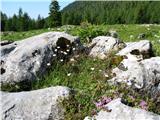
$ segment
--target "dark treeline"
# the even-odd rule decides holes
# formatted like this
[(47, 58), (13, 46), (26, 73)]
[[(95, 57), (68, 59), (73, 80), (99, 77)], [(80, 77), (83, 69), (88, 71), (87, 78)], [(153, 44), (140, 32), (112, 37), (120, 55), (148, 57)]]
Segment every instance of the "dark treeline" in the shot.
[(88, 22), (92, 24), (143, 24), (147, 24), (160, 23), (160, 1), (76, 1), (70, 4), (61, 11), (60, 12), (60, 7), (57, 0), (52, 0), (52, 1), (49, 7), (50, 12), (48, 17), (44, 18), (39, 15), (37, 19), (36, 20), (31, 18), (30, 17), (27, 13), (22, 11), (22, 9), (19, 9), (19, 11), (17, 15), (16, 14), (11, 17), (7, 17), (7, 15), (1, 12), (1, 31), (25, 31), (29, 30), (46, 28), (51, 27), (55, 27), (67, 24), (79, 25), (82, 22)]
[(20, 8), (17, 16), (15, 13), (12, 17), (7, 17), (7, 15), (6, 14), (1, 12), (1, 31), (26, 31), (36, 29), (40, 29), (44, 28), (53, 27), (61, 26), (61, 13), (59, 4), (57, 0), (52, 0), (49, 6), (49, 16), (46, 18), (44, 18), (39, 15), (38, 14), (38, 18), (36, 20), (31, 18), (25, 11), (24, 14), (21, 8)]
[(39, 15), (38, 14), (38, 18), (35, 20), (36, 19), (31, 19), (29, 16), (25, 11), (24, 14), (21, 8), (20, 8), (17, 16), (15, 13), (12, 17), (7, 17), (7, 15), (6, 14), (1, 12), (1, 31), (24, 31), (36, 29), (39, 29), (48, 27), (47, 21), (46, 20), (48, 19), (45, 19)]
[(88, 21), (89, 23), (96, 24), (131, 24), (156, 23), (160, 23), (160, 1), (76, 1), (65, 7), (62, 11), (62, 24), (73, 24), (77, 25), (84, 21)]

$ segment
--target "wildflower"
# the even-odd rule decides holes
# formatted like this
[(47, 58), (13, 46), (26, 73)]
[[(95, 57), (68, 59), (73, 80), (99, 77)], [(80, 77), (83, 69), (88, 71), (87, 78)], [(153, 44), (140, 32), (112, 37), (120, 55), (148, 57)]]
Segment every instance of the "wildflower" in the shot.
[(63, 53), (63, 51), (59, 51), (62, 53)]
[(61, 46), (57, 46), (58, 50), (60, 47)]
[(68, 73), (67, 75), (68, 77), (71, 76), (71, 73)]
[(53, 54), (53, 57), (57, 56), (55, 55), (57, 54)]
[(59, 60), (62, 62), (63, 62), (63, 59)]
[(73, 51), (77, 50), (75, 49), (77, 48), (72, 48)]
[(67, 55), (67, 52), (63, 52), (64, 55)]
[(70, 60), (71, 61), (73, 61), (71, 62), (75, 61), (72, 57)]
[(56, 52), (57, 52), (57, 49), (53, 50)]
[(101, 108), (106, 107), (104, 106), (113, 100), (109, 97), (102, 97), (102, 99), (98, 102), (94, 102), (94, 104), (95, 104), (97, 108)]
[(71, 50), (68, 49), (65, 51), (69, 52)]
[(93, 71), (96, 69), (94, 68), (89, 68)]
[(69, 47), (68, 43), (66, 46)]
[(47, 66), (50, 66), (52, 64), (48, 63), (47, 62)]
[(109, 77), (107, 74), (103, 75), (107, 78)]
[(143, 100), (142, 100), (139, 105), (142, 109), (147, 110), (148, 108), (147, 103)]
[(103, 102), (104, 100), (106, 105), (107, 104), (113, 100), (109, 97), (102, 97), (103, 98)]
[(100, 72), (102, 72), (101, 68), (99, 71)]

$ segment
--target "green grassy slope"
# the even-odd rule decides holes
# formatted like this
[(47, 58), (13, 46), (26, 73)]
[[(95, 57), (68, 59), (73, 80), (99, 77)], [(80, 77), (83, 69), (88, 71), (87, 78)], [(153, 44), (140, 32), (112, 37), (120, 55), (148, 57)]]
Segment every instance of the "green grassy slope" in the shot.
[[(32, 83), (32, 89), (38, 89), (47, 87), (51, 86), (60, 85), (67, 86), (76, 91), (76, 95), (74, 95), (67, 100), (60, 102), (66, 109), (66, 116), (65, 114), (66, 119), (82, 119), (88, 115), (92, 115), (101, 110), (95, 106), (94, 102), (98, 101), (103, 96), (110, 97), (113, 99), (118, 97), (122, 97), (126, 100), (128, 105), (136, 107), (140, 107), (139, 104), (141, 100), (147, 101), (148, 106), (148, 110), (160, 114), (160, 105), (158, 101), (154, 101), (149, 97), (143, 93), (134, 92), (125, 86), (121, 84), (119, 87), (111, 86), (107, 84), (107, 80), (111, 78), (111, 76), (105, 76), (103, 72), (110, 73), (110, 70), (116, 66), (117, 66), (117, 63), (113, 62), (113, 58), (114, 59), (118, 60), (118, 63), (122, 60), (114, 57), (111, 53), (109, 59), (104, 60), (94, 59), (89, 57), (82, 53), (79, 57), (72, 62), (62, 63), (59, 61), (55, 64), (53, 66), (48, 72), (45, 76), (40, 77), (38, 81)], [(87, 43), (89, 38), (95, 37), (99, 35), (107, 35), (109, 30), (117, 30), (120, 39), (126, 42), (133, 41), (138, 41), (138, 35), (144, 32), (145, 36), (144, 40), (145, 39), (149, 39), (153, 45), (154, 53), (158, 56), (160, 56), (160, 26), (154, 25), (149, 25), (151, 26), (145, 25), (100, 25), (98, 26), (86, 24), (82, 24), (81, 26), (77, 26), (73, 27), (64, 26), (60, 28), (55, 28), (51, 30), (42, 30), (23, 32), (17, 32), (10, 34), (2, 35), (2, 40), (9, 40), (13, 41), (18, 40), (45, 32), (50, 31), (65, 31), (73, 35), (80, 36), (82, 42)]]

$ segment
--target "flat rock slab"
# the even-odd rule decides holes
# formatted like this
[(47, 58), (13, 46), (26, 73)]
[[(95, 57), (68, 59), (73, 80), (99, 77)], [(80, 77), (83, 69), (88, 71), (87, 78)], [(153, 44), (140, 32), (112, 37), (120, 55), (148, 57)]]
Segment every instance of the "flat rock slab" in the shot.
[(25, 85), (27, 82), (31, 82), (36, 79), (38, 75), (43, 75), (49, 67), (53, 62), (55, 60), (57, 60), (57, 58), (61, 59), (65, 59), (65, 58), (73, 53), (73, 48), (77, 50), (79, 50), (81, 45), (80, 43), (80, 39), (78, 37), (69, 35), (69, 34), (62, 32), (48, 32), (16, 42), (9, 44), (10, 43), (3, 44), (1, 50), (3, 54), (1, 57), (1, 80), (2, 86), (7, 84), (12, 85), (16, 83), (19, 83), (24, 82)]
[(157, 115), (153, 113), (149, 112), (146, 111), (142, 109), (134, 108), (127, 106), (126, 105), (122, 103), (120, 98), (116, 99), (107, 104), (105, 107), (110, 110), (110, 112), (104, 111), (106, 110), (101, 110), (98, 114), (92, 117), (87, 117), (83, 120), (96, 120), (94, 119), (99, 120), (160, 120), (160, 115)]
[(97, 57), (101, 59), (102, 59), (106, 58), (108, 54), (114, 51), (120, 50), (118, 49), (121, 47), (122, 43), (118, 38), (116, 38), (105, 36), (99, 36), (95, 38), (92, 40), (92, 41), (90, 45), (91, 49), (89, 55), (93, 57)]
[(53, 87), (37, 90), (26, 92), (13, 93), (1, 92), (2, 100), (2, 120), (49, 120), (59, 120), (64, 119), (64, 109), (59, 104), (57, 100), (60, 98), (62, 98), (63, 99), (68, 97), (70, 92), (70, 90), (66, 87), (56, 86), (58, 87)]

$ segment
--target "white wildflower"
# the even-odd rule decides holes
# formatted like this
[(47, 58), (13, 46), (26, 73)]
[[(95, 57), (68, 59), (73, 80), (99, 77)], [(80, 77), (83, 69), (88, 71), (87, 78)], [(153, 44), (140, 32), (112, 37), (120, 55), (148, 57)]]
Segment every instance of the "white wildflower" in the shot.
[(99, 71), (100, 72), (102, 72), (101, 68)]
[(69, 47), (68, 43), (66, 46)]
[(53, 50), (56, 52), (57, 52), (57, 49)]
[(71, 62), (75, 61), (72, 57), (70, 60)]
[(58, 50), (60, 47), (61, 46), (57, 46)]
[(71, 76), (71, 73), (68, 73), (67, 75), (68, 77)]
[(89, 68), (93, 71), (96, 69), (94, 68)]
[(61, 62), (63, 62), (63, 59), (60, 59)]
[(68, 49), (65, 51), (69, 52), (71, 50)]
[(62, 53), (63, 53), (63, 51), (59, 51)]
[(67, 55), (67, 52), (63, 52), (64, 55)]
[(104, 75), (106, 78), (109, 77), (107, 74)]
[(77, 50), (75, 49), (77, 48), (72, 48), (73, 51)]
[(53, 54), (53, 57), (56, 57), (56, 54)]
[(47, 62), (47, 66), (50, 66), (52, 64), (48, 63)]

